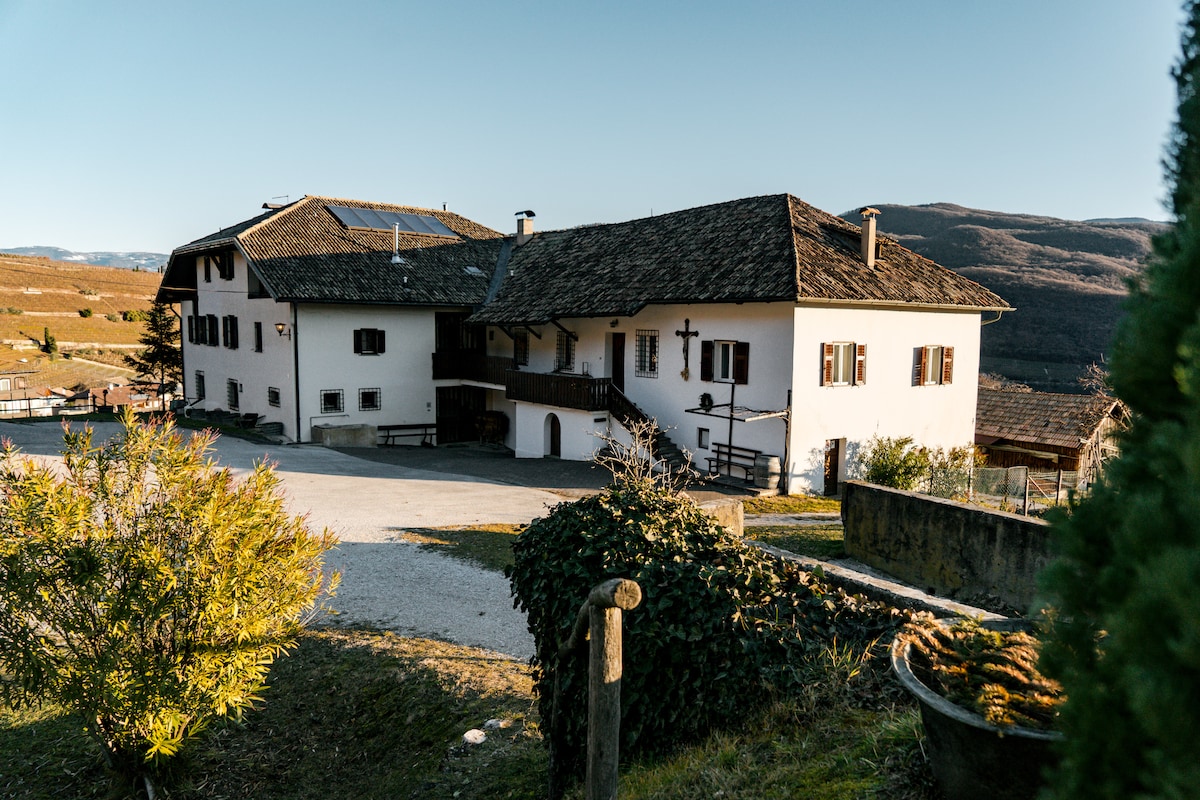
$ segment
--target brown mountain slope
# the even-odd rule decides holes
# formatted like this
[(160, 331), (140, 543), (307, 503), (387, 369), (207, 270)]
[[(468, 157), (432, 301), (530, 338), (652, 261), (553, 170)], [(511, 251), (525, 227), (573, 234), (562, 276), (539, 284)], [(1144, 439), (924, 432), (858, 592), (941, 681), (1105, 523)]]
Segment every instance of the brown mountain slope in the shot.
[[(941, 203), (921, 206), (880, 205), (879, 230), (913, 250), (980, 283), (1001, 295), (1017, 309), (996, 323), (982, 328), (982, 371), (997, 373), (1044, 391), (1081, 391), (1077, 380), (1090, 363), (1102, 363), (1120, 318), (1128, 280), (1139, 274), (1150, 251), (1151, 237), (1165, 225), (1147, 221), (1076, 221), (973, 209)], [(842, 215), (855, 223), (860, 219), (855, 212)]]
[[(27, 347), (39, 343), (48, 329), (62, 350), (117, 347), (136, 348), (144, 329), (142, 322), (123, 320), (123, 312), (148, 310), (162, 277), (159, 273), (54, 261), (45, 258), (0, 253), (0, 343), (9, 347)], [(88, 316), (80, 316), (86, 310), (92, 313)]]

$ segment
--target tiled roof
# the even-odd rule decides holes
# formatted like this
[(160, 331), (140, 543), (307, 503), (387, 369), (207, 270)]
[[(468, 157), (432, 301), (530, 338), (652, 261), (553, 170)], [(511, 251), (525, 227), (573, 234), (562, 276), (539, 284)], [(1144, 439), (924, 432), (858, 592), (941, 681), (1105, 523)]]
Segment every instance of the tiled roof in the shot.
[(1102, 421), (1110, 415), (1121, 415), (1119, 401), (1111, 397), (1033, 392), (1010, 392), (980, 388), (978, 394), (976, 425), (976, 441), (981, 444), (990, 444), (1001, 440), (1076, 449), (1093, 435)]
[(1009, 305), (993, 292), (910, 251), (891, 240), (879, 236), (879, 256), (872, 270), (860, 258), (860, 229), (789, 195), (772, 195), (734, 201), (620, 223), (540, 233), (523, 246), (515, 249), (509, 262), (510, 273), (496, 299), (473, 317), (474, 321), (502, 324), (543, 323), (558, 317), (629, 316), (648, 304), (764, 301), (895, 303), (1005, 310)]
[[(235, 245), (246, 255), (273, 298), (280, 301), (333, 303), (437, 305), (476, 305), (484, 300), (503, 239), (501, 234), (452, 212), (333, 198), (311, 196), (180, 247), (172, 255), (159, 297), (178, 300), (195, 290), (195, 279), (188, 255)], [(326, 207), (332, 205), (433, 216), (454, 232), (458, 238), (401, 232), (398, 249), (406, 264), (392, 265), (393, 231), (346, 229)]]

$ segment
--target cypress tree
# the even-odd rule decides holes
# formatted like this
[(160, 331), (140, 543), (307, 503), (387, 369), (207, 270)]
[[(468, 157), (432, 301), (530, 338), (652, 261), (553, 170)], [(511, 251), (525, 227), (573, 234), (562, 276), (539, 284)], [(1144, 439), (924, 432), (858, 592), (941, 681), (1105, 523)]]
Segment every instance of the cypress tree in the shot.
[(1133, 411), (1133, 422), (1122, 438), (1122, 452), (1093, 493), (1053, 526), (1058, 558), (1042, 575), (1042, 587), (1059, 617), (1046, 644), (1045, 668), (1062, 682), (1069, 698), (1062, 711), (1063, 759), (1052, 779), (1051, 798), (1194, 798), (1200, 780), (1200, 276), (1200, 6), (1189, 0), (1177, 69), (1178, 114), (1166, 160), (1174, 227), (1156, 239), (1153, 256), (1142, 278), (1131, 289), (1126, 316), (1118, 330), (1111, 376), (1116, 393)]

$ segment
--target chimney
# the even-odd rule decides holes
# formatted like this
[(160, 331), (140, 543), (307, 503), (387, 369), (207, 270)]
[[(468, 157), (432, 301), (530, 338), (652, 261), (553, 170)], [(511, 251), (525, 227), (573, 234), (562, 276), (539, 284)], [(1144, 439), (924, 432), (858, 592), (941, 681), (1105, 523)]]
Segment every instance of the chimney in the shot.
[(533, 224), (532, 219), (535, 215), (532, 210), (525, 210), (516, 213), (517, 218), (517, 231), (515, 244), (519, 247), (530, 241), (533, 237)]
[(858, 211), (862, 216), (861, 253), (864, 264), (870, 269), (874, 268), (877, 250), (876, 233), (876, 222), (875, 218), (880, 212), (877, 208), (863, 207)]

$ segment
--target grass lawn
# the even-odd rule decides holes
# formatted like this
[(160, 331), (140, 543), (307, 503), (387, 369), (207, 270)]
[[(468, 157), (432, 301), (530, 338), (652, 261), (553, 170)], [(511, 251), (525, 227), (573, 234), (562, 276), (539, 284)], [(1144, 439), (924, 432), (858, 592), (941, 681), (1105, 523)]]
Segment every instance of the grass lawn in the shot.
[(836, 498), (830, 498), (811, 495), (778, 495), (772, 496), (747, 498), (743, 503), (744, 513), (749, 514), (792, 514), (815, 513), (837, 513), (841, 511), (841, 502)]
[[(181, 768), (182, 778), (159, 796), (176, 800), (221, 800), (256, 796), (276, 800), (342, 800), (397, 797), (434, 800), (544, 797), (547, 765), (528, 665), (477, 649), (363, 629), (317, 629), (304, 634), (296, 651), (275, 663), (263, 707), (238, 723), (220, 724), (195, 745)], [(623, 767), (620, 795), (624, 800), (686, 800), (717, 797), (727, 800), (804, 797), (834, 799), (870, 797), (928, 800), (935, 798), (920, 750), (918, 712), (884, 672), (831, 659), (823, 680), (801, 695), (771, 704), (741, 731), (715, 732), (706, 740), (657, 759)], [(16, 712), (0, 707), (0, 797), (28, 800), (108, 797), (97, 751), (71, 719), (55, 709)], [(462, 734), (490, 720), (502, 721), (481, 746), (462, 745)], [(567, 796), (582, 800), (584, 789), (578, 786)]]
[(744, 534), (745, 538), (783, 549), (795, 554), (820, 559), (840, 558), (845, 556), (843, 527), (839, 522), (828, 524), (767, 526), (746, 526)]
[[(549, 758), (541, 735), (530, 669), (526, 664), (480, 650), (368, 629), (326, 628), (306, 632), (295, 651), (274, 663), (263, 707), (240, 722), (217, 724), (182, 760), (179, 780), (158, 795), (165, 800), (221, 800), (251, 796), (287, 800), (342, 800), (397, 797), (431, 800), (545, 797)], [(829, 800), (872, 797), (920, 800), (937, 798), (922, 752), (919, 713), (888, 672), (885, 657), (860, 663), (834, 647), (812, 671), (814, 679), (801, 694), (769, 701), (741, 730), (719, 731), (660, 757), (622, 766), (621, 800), (764, 800), (800, 797)], [(28, 800), (109, 798), (98, 750), (59, 709), (10, 710), (0, 705), (0, 797)], [(409, 529), (404, 538), (497, 572), (512, 561), (511, 544), (521, 525), (482, 525), (463, 528)], [(842, 553), (841, 524), (747, 527), (747, 536), (799, 553), (825, 559)], [(491, 720), (500, 721), (480, 746), (463, 745), (462, 734)], [(584, 800), (584, 786), (568, 790), (568, 800)]]

